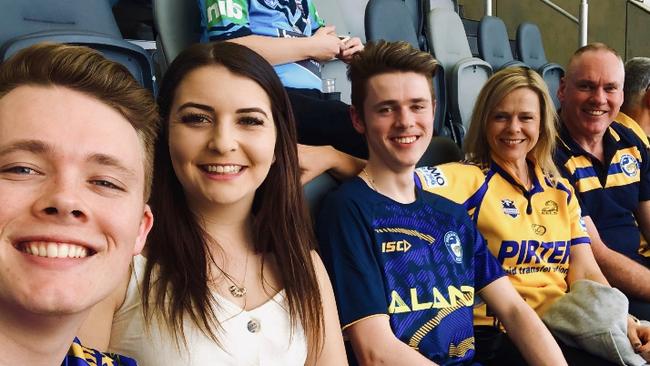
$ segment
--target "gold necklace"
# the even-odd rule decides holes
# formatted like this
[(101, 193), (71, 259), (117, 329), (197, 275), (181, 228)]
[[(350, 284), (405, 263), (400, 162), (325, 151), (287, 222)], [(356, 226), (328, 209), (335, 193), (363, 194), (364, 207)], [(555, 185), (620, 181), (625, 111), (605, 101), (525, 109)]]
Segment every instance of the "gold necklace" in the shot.
[(367, 180), (370, 187), (373, 191), (377, 191), (374, 181), (370, 176), (365, 167), (362, 170), (362, 172)]
[[(242, 284), (241, 286), (235, 281), (233, 277), (220, 267), (217, 264), (217, 268), (222, 272), (224, 276), (232, 285), (227, 288), (233, 297), (240, 298), (246, 295), (247, 291), (246, 287)], [(245, 283), (246, 276), (247, 272), (248, 264), (249, 253), (247, 252), (245, 263), (245, 269), (244, 273), (243, 282)]]

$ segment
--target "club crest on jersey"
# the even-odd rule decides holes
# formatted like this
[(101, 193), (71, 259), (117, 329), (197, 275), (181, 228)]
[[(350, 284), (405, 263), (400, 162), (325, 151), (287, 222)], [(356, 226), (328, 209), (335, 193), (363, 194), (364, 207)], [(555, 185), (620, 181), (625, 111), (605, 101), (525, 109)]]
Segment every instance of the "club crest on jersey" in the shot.
[(501, 201), (502, 207), (504, 214), (511, 216), (513, 218), (517, 218), (520, 214), (517, 208), (514, 204), (514, 201), (513, 201), (509, 199), (502, 199)]
[(540, 212), (544, 215), (557, 215), (558, 213), (558, 205), (555, 201), (549, 200), (547, 200), (544, 205), (544, 206)]
[(462, 245), (459, 237), (457, 233), (453, 231), (448, 231), (444, 236), (444, 242), (446, 247), (456, 263), (462, 263)]
[(620, 162), (620, 166), (623, 173), (629, 177), (632, 177), (636, 176), (639, 170), (639, 164), (636, 158), (628, 154), (624, 154), (621, 158)]

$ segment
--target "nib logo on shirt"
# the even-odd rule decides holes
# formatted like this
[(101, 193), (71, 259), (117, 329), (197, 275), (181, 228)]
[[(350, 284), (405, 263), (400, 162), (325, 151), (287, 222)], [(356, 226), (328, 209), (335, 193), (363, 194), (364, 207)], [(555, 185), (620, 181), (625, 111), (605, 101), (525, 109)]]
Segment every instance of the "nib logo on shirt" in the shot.
[(211, 24), (218, 22), (222, 18), (226, 18), (232, 21), (243, 21), (245, 12), (244, 7), (246, 6), (245, 1), (239, 0), (221, 0), (211, 1), (207, 0), (207, 15), (208, 23)]

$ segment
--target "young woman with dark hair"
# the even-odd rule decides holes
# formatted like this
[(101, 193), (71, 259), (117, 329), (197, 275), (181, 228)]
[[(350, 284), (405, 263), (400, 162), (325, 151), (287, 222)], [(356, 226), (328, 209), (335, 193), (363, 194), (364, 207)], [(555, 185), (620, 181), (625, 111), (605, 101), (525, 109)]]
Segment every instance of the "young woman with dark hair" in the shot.
[(249, 365), (345, 364), (345, 355), (331, 286), (318, 255), (313, 251), (314, 241), (308, 213), (302, 197), (294, 121), (286, 94), (272, 67), (260, 56), (246, 47), (232, 43), (198, 44), (186, 50), (172, 63), (163, 80), (159, 94), (162, 128), (155, 152), (153, 189), (150, 203), (156, 219), (146, 250), (146, 258), (137, 256), (125, 297), (119, 296), (112, 323), (109, 349), (117, 349), (137, 359), (141, 365)]

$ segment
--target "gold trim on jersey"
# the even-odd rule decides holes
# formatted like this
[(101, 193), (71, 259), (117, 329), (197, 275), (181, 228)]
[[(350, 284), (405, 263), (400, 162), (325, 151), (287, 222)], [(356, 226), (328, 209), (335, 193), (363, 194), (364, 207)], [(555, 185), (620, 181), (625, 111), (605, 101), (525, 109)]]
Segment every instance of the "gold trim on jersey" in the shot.
[(413, 236), (432, 244), (435, 242), (435, 238), (430, 235), (421, 233), (415, 230), (410, 229), (398, 228), (379, 228), (374, 231), (378, 233), (398, 233)]

